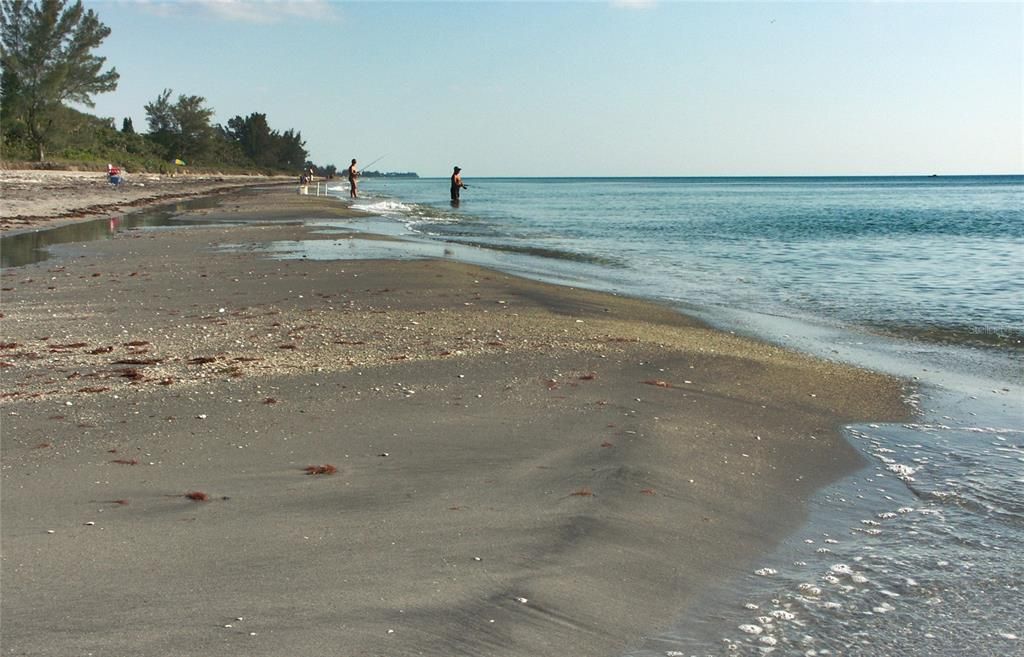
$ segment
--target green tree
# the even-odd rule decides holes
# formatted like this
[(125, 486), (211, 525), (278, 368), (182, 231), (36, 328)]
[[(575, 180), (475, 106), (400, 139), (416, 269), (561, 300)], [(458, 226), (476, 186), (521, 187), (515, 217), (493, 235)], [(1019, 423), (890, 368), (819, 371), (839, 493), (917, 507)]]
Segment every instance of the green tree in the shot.
[(259, 166), (277, 166), (277, 156), (275, 145), (276, 134), (270, 129), (265, 113), (253, 113), (246, 117), (236, 116), (228, 121), (227, 137), (239, 144), (246, 156)]
[(130, 117), (125, 117), (122, 123), (122, 127), (121, 132), (128, 134), (135, 134), (135, 132), (132, 120)]
[(45, 159), (46, 149), (51, 137), (60, 127), (57, 117), (64, 103), (74, 102), (93, 107), (92, 95), (116, 90), (119, 75), (114, 68), (101, 73), (106, 59), (91, 53), (110, 33), (110, 29), (101, 23), (93, 10), (85, 11), (80, 0), (69, 6), (66, 0), (1, 0), (0, 5), (0, 116), (5, 132), (27, 140), (34, 148), (39, 160)]
[(280, 137), (278, 141), (278, 165), (283, 168), (290, 169), (295, 169), (303, 166), (308, 156), (308, 152), (304, 149), (305, 143), (301, 138), (301, 134), (291, 130), (286, 130)]
[(152, 102), (145, 105), (144, 107), (147, 117), (147, 125), (151, 136), (172, 132), (174, 123), (173, 119), (172, 106), (169, 100), (172, 93), (172, 89), (166, 89)]
[(204, 106), (205, 98), (198, 96), (187, 96), (181, 95), (174, 107), (173, 115), (177, 129), (179, 156), (189, 161), (203, 159), (209, 152), (214, 134), (214, 130), (210, 123), (214, 110)]
[(209, 122), (214, 110), (204, 106), (205, 97), (179, 95), (176, 103), (170, 103), (171, 89), (165, 89), (154, 101), (145, 105), (150, 139), (162, 146), (168, 159), (179, 158), (190, 161), (203, 159), (210, 151), (213, 146), (215, 131)]
[(300, 135), (291, 130), (280, 133), (270, 128), (264, 113), (254, 113), (244, 118), (237, 116), (229, 120), (226, 128), (220, 128), (220, 133), (224, 138), (237, 144), (245, 155), (255, 164), (261, 167), (292, 170), (302, 168), (308, 156)]

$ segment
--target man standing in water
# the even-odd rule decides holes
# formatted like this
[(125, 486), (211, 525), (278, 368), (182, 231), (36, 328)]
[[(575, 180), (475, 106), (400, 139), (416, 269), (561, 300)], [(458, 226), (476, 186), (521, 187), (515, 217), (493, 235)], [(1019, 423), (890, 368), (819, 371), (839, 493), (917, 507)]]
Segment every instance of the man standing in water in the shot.
[(463, 183), (460, 174), (461, 170), (458, 166), (454, 166), (454, 171), (451, 177), (451, 201), (454, 203), (458, 203), (460, 199), (460, 189), (469, 187)]
[(357, 160), (353, 158), (350, 165), (347, 170), (347, 174), (350, 185), (350, 198), (357, 198), (357, 183), (356, 181), (359, 175), (356, 165)]

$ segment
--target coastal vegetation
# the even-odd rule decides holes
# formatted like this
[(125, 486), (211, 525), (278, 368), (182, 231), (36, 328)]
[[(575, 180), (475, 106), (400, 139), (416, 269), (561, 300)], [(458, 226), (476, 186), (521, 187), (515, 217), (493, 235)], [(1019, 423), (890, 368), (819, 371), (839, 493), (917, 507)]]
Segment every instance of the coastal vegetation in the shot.
[(418, 174), (414, 172), (382, 172), (374, 170), (360, 171), (360, 175), (365, 178), (375, 178), (379, 177), (388, 178), (419, 178)]
[(30, 162), (33, 167), (94, 169), (113, 162), (128, 170), (167, 173), (186, 167), (191, 171), (290, 173), (312, 169), (319, 175), (332, 176), (338, 171), (334, 165), (319, 166), (309, 161), (301, 131), (272, 129), (265, 114), (257, 112), (231, 118), (225, 125), (211, 123), (214, 112), (202, 95), (175, 94), (167, 88), (145, 107), (148, 133), (137, 133), (131, 119), (125, 117), (119, 130), (115, 118), (95, 116), (71, 106), (94, 107), (93, 96), (115, 91), (121, 74), (93, 51), (112, 33), (92, 9), (85, 10), (80, 0), (0, 0), (0, 157), (6, 162)]

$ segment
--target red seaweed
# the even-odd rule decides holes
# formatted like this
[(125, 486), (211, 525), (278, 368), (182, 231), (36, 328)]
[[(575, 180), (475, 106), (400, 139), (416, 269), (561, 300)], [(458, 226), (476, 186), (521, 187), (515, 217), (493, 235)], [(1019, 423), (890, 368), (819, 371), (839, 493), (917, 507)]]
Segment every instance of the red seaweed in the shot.
[(308, 466), (303, 470), (309, 475), (330, 475), (337, 472), (337, 468), (330, 464), (325, 464), (323, 465), (312, 465)]

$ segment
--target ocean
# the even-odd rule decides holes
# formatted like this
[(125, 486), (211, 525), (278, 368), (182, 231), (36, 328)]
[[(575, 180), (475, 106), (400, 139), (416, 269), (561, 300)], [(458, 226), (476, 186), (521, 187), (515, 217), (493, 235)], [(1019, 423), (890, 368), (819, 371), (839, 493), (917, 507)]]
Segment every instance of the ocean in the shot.
[[(1008, 656), (1024, 654), (1024, 360), (1024, 176), (819, 178), (467, 178), (460, 205), (449, 204), (447, 179), (368, 178), (361, 181), (362, 198), (354, 202), (366, 219), (318, 223), (318, 231), (349, 235), (355, 230), (403, 237), (403, 241), (327, 239), (271, 244), (268, 251), (280, 258), (450, 258), (542, 280), (656, 300), (727, 331), (752, 336), (815, 355), (891, 373), (914, 384), (906, 400), (916, 414), (910, 423), (851, 425), (844, 432), (869, 465), (805, 501), (808, 517), (801, 529), (694, 602), (676, 624), (623, 657), (680, 657), (693, 655)], [(100, 238), (131, 227), (173, 224), (167, 213), (150, 217), (140, 212), (115, 226), (104, 222), (4, 238), (0, 255), (6, 268), (45, 257), (36, 250), (55, 243)], [(345, 199), (348, 187), (337, 182), (329, 192)]]
[(448, 179), (363, 179), (357, 207), (368, 213), (357, 229), (406, 237), (408, 244), (345, 240), (279, 244), (283, 257), (442, 257), (467, 261), (534, 278), (656, 300), (729, 331), (750, 335), (820, 356), (888, 372), (915, 383), (907, 401), (916, 411), (912, 423), (851, 425), (845, 433), (870, 465), (820, 492), (811, 502), (805, 527), (758, 561), (704, 596), (667, 633), (649, 639), (628, 657), (711, 655), (1024, 655), (1024, 366), (1024, 175), (986, 177), (471, 179), (457, 208), (448, 203)]

